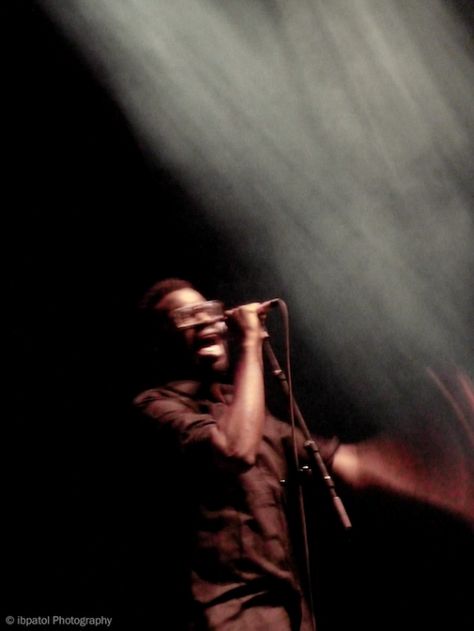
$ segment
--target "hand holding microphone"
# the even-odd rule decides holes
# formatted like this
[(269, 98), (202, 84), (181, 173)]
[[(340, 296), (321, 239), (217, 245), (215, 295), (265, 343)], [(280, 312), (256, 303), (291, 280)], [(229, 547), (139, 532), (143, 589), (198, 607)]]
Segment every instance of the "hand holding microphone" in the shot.
[(245, 312), (250, 313), (255, 313), (259, 317), (264, 317), (268, 312), (271, 308), (276, 307), (279, 303), (280, 299), (276, 298), (260, 303), (255, 302), (237, 306), (230, 309), (224, 311), (225, 319), (229, 318), (234, 318), (240, 314)]
[(252, 303), (241, 305), (225, 311), (226, 316), (232, 315), (234, 311), (241, 309), (245, 309), (248, 307), (252, 308), (255, 307), (257, 315), (265, 315), (271, 308), (275, 307), (279, 304), (280, 298), (276, 298), (264, 302), (258, 303)]
[(264, 326), (265, 317), (270, 309), (278, 305), (280, 299), (273, 299), (260, 303), (252, 303), (241, 305), (225, 311), (225, 316), (227, 321), (236, 325), (245, 339), (255, 337), (258, 339), (263, 339), (268, 336)]

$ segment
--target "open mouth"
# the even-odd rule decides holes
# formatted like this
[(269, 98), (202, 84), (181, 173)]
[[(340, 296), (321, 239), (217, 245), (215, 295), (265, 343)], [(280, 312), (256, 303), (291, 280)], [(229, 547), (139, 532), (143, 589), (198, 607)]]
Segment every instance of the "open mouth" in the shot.
[(218, 352), (221, 352), (222, 348), (220, 336), (217, 333), (213, 332), (197, 336), (195, 342), (195, 346), (197, 353), (201, 355), (208, 354), (214, 354)]

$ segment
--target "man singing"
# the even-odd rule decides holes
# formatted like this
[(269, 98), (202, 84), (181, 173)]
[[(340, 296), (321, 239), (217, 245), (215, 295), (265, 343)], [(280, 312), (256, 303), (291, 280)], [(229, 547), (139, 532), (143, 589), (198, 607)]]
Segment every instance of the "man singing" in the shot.
[[(292, 456), (291, 427), (270, 415), (266, 409), (262, 349), (265, 332), (262, 324), (263, 306), (256, 302), (225, 311), (220, 302), (207, 300), (185, 280), (168, 279), (156, 283), (146, 294), (141, 307), (151, 316), (160, 351), (160, 360), (166, 369), (167, 384), (145, 391), (135, 399), (135, 405), (156, 424), (162, 440), (179, 454), (178, 466), (186, 469), (188, 483), (186, 493), (192, 530), (189, 555), (190, 585), (193, 601), (191, 628), (198, 630), (235, 631), (312, 631), (313, 622), (295, 557), (286, 505), (287, 501), (284, 481), (291, 477)], [(396, 472), (384, 475), (378, 448), (343, 445), (336, 439), (316, 438), (322, 456), (329, 469), (357, 487), (371, 483), (389, 486), (397, 479), (407, 487), (394, 490), (414, 495), (423, 488), (411, 479), (406, 482)], [(305, 458), (302, 436), (298, 430), (298, 452)], [(232, 333), (232, 361), (230, 360), (228, 330)], [(390, 455), (391, 443), (387, 443), (385, 452)]]

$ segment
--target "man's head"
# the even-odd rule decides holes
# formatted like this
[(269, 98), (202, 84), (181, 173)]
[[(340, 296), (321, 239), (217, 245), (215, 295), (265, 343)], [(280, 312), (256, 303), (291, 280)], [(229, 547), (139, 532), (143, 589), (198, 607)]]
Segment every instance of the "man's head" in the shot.
[(151, 287), (144, 297), (141, 304), (142, 309), (152, 316), (151, 321), (157, 335), (161, 342), (160, 347), (165, 351), (163, 359), (172, 365), (175, 373), (183, 378), (191, 376), (201, 376), (214, 372), (224, 372), (228, 367), (228, 354), (225, 339), (226, 328), (223, 324), (223, 312), (221, 303), (214, 301), (208, 301), (187, 281), (171, 278), (160, 281)]

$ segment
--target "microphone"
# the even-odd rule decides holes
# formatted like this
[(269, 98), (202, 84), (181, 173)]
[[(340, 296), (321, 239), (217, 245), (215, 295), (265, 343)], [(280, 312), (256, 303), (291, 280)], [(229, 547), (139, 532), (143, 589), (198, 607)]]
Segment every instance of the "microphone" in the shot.
[[(257, 311), (258, 315), (265, 315), (270, 309), (275, 307), (279, 305), (280, 300), (279, 298), (275, 298), (261, 303)], [(239, 305), (228, 311), (240, 308), (242, 306), (246, 306), (244, 305)]]
[[(267, 313), (271, 309), (278, 306), (280, 301), (279, 297), (274, 299), (268, 300), (261, 303), (259, 309), (258, 307), (257, 313), (263, 324), (263, 318)], [(216, 317), (206, 322), (206, 325), (212, 324), (216, 324), (220, 327), (222, 327), (221, 332), (224, 332), (227, 328), (225, 323), (229, 320), (229, 316), (224, 312), (223, 314)], [(238, 305), (231, 310), (240, 308), (239, 307), (245, 305)]]
[[(264, 327), (264, 322), (266, 314), (273, 308), (279, 305), (280, 301), (279, 297), (265, 301), (261, 303), (257, 310), (257, 314), (260, 320), (263, 327)], [(226, 311), (221, 319), (220, 317), (221, 322), (225, 322), (229, 320), (229, 316)], [(239, 308), (246, 305), (239, 305), (228, 311), (232, 311)]]
[(278, 306), (278, 305), (280, 301), (279, 297), (274, 299), (271, 299), (262, 303), (261, 304), (258, 310), (258, 314), (260, 315), (264, 315), (265, 314), (271, 309)]
[[(206, 314), (206, 319), (198, 321), (194, 319), (192, 315), (187, 317), (192, 321), (184, 322), (179, 321), (176, 325), (180, 330), (186, 330), (191, 328), (207, 326), (217, 324), (225, 327), (225, 322), (229, 320), (228, 313), (246, 305), (240, 305), (223, 312), (222, 303), (215, 301), (208, 301), (195, 306), (181, 308), (187, 310), (199, 307), (199, 311)], [(257, 310), (257, 314), (263, 322), (263, 318), (271, 308), (278, 306), (280, 299), (276, 298), (261, 303)], [(216, 314), (216, 304), (220, 312)]]

